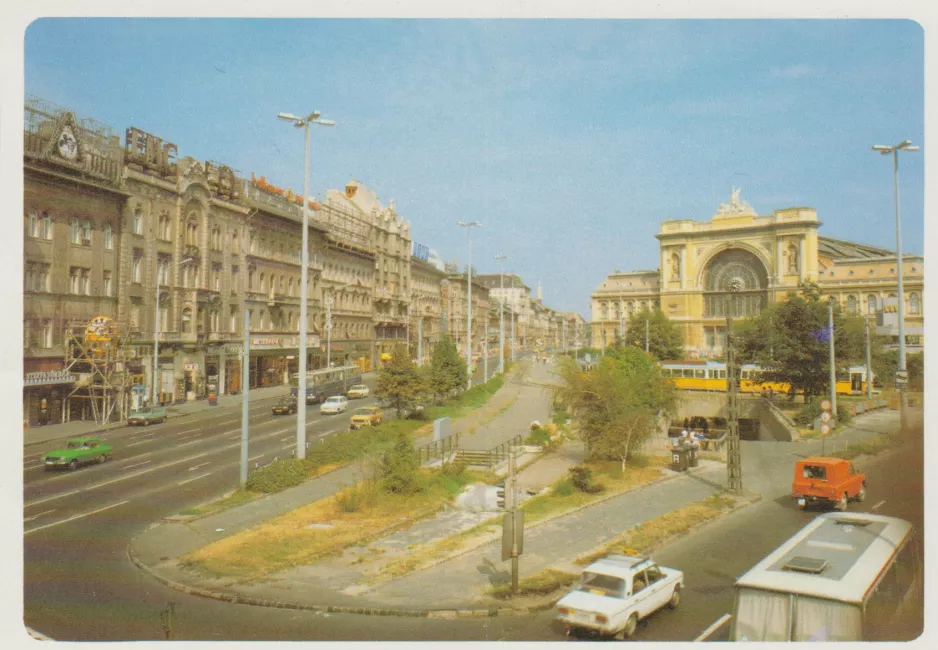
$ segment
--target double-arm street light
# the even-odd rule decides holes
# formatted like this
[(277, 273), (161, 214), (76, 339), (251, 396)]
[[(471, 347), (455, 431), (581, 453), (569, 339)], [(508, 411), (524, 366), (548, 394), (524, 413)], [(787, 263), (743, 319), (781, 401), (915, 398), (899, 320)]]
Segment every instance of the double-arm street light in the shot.
[(509, 258), (505, 255), (498, 255), (494, 257), (500, 263), (500, 312), (499, 333), (500, 337), (499, 354), (499, 374), (504, 373), (504, 348), (505, 344), (504, 339), (505, 335), (504, 324), (504, 309), (505, 305), (504, 284), (504, 261)]
[(894, 163), (894, 191), (897, 265), (897, 288), (898, 296), (897, 305), (899, 346), (898, 351), (898, 366), (896, 376), (896, 383), (900, 393), (900, 428), (904, 433), (908, 424), (907, 374), (904, 326), (903, 262), (902, 258), (898, 166), (898, 155), (899, 150), (910, 151), (918, 151), (920, 147), (911, 145), (911, 141), (906, 140), (894, 146), (874, 145), (872, 149), (884, 155), (892, 154)]
[[(161, 276), (159, 267), (157, 267), (156, 282), (154, 333), (154, 347), (153, 368), (151, 392), (151, 407), (156, 407), (159, 403), (158, 385), (160, 380), (159, 353), (160, 323), (160, 294)], [(195, 260), (190, 257), (185, 257), (177, 263), (165, 267), (167, 276), (175, 268)]]
[(466, 349), (467, 363), (468, 387), (471, 388), (472, 384), (472, 351), (471, 318), (472, 309), (471, 296), (472, 268), (471, 264), (472, 246), (471, 231), (473, 227), (481, 227), (482, 223), (475, 221), (468, 222), (458, 221), (457, 225), (467, 228), (468, 238), (467, 295), (467, 340)]
[(307, 363), (308, 310), (308, 277), (309, 255), (308, 247), (309, 211), (309, 179), (308, 175), (309, 161), (309, 124), (316, 124), (327, 126), (335, 126), (335, 121), (321, 119), (318, 110), (305, 117), (299, 117), (289, 113), (279, 113), (277, 118), (292, 122), (296, 128), (304, 128), (304, 183), (302, 241), (299, 333), (298, 394), (296, 445), (296, 458), (305, 459)]

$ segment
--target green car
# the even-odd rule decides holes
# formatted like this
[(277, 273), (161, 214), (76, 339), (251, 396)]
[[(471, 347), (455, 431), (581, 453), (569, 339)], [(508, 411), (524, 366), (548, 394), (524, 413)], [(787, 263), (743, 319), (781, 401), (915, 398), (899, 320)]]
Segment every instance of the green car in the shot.
[(94, 437), (82, 437), (68, 440), (65, 448), (58, 449), (49, 452), (42, 457), (46, 470), (63, 469), (76, 470), (80, 465), (105, 462), (110, 455), (112, 450), (111, 446)]

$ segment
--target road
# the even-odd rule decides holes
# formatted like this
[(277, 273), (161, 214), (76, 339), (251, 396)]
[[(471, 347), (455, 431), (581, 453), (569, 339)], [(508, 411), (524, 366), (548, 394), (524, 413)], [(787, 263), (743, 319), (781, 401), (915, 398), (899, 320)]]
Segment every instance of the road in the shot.
[[(162, 586), (134, 567), (126, 556), (127, 541), (158, 519), (206, 501), (236, 486), (238, 479), (240, 410), (231, 408), (146, 428), (126, 428), (110, 431), (104, 437), (115, 446), (115, 460), (71, 473), (51, 475), (35, 465), (38, 452), (28, 454), (25, 462), (24, 600), (26, 625), (60, 640), (156, 640), (166, 638), (160, 614), (174, 602), (172, 637), (178, 640), (483, 640), (560, 640), (564, 637), (552, 622), (552, 613), (477, 619), (435, 620), (287, 611), (232, 604), (186, 595)], [(732, 581), (814, 516), (795, 507), (786, 492), (794, 456), (816, 453), (815, 444), (743, 442), (744, 482), (768, 497), (658, 551), (655, 557), (663, 564), (684, 569), (688, 584), (680, 609), (660, 612), (639, 627), (636, 641), (691, 640), (732, 609)], [(868, 501), (850, 506), (909, 519), (921, 531), (924, 522), (921, 448), (909, 447), (860, 466), (870, 476)], [(270, 415), (270, 404), (256, 403), (251, 410), (251, 457), (260, 464), (289, 454), (295, 433), (295, 419)], [(309, 407), (310, 441), (345, 428), (345, 416), (320, 416), (316, 407)], [(724, 640), (727, 629), (723, 625), (710, 640)]]

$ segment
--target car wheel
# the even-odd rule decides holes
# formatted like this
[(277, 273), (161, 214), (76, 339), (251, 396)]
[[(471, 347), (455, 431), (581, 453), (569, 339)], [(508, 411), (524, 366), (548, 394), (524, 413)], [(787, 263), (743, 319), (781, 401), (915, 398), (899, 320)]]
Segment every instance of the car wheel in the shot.
[(679, 606), (681, 597), (680, 594), (680, 586), (676, 586), (674, 590), (668, 603), (668, 607), (671, 609), (675, 609)]
[(150, 420), (148, 419), (144, 419), (142, 423), (143, 426), (149, 426), (150, 422)]
[(845, 492), (835, 506), (836, 509), (842, 512), (847, 510), (848, 502), (848, 497)]
[(73, 459), (69, 464), (67, 468), (71, 471), (75, 471), (78, 467), (78, 461)]
[(107, 459), (107, 455), (103, 454), (98, 457), (97, 461), (99, 464), (103, 464)]
[(622, 636), (626, 639), (631, 638), (634, 634), (637, 628), (638, 618), (636, 613), (632, 613), (627, 621), (625, 626), (622, 631)]
[(856, 496), (856, 501), (861, 502), (865, 501), (866, 497), (866, 486), (867, 485), (863, 484), (858, 492)]

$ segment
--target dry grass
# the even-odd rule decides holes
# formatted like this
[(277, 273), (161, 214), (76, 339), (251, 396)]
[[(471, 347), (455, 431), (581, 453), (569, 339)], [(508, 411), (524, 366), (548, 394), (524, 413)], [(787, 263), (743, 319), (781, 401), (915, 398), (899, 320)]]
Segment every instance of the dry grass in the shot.
[[(535, 575), (519, 580), (518, 590), (514, 597), (546, 595), (563, 588), (567, 588), (576, 581), (579, 576), (558, 570), (548, 568)], [(510, 590), (510, 584), (504, 584), (491, 588), (488, 593), (496, 598), (504, 599), (512, 597)]]
[(610, 553), (627, 549), (645, 553), (669, 538), (686, 532), (695, 526), (715, 518), (741, 504), (736, 499), (727, 495), (719, 494), (682, 507), (653, 520), (648, 521), (629, 530), (601, 548), (576, 559), (575, 564), (585, 566)]

